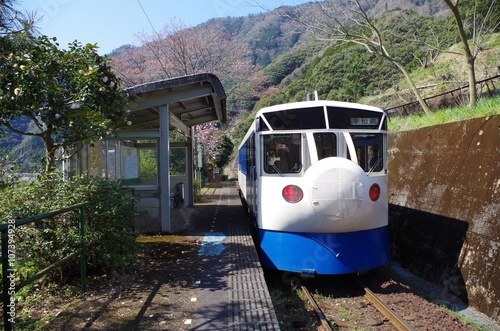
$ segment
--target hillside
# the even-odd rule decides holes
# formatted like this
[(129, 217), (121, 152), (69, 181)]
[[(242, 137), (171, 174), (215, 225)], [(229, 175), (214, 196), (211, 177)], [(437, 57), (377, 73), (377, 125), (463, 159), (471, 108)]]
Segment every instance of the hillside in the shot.
[[(213, 19), (194, 27), (166, 26), (161, 35), (149, 36), (142, 47), (124, 45), (111, 53), (112, 65), (126, 86), (200, 72), (212, 72), (220, 78), (228, 96), (227, 105), (229, 120), (227, 132), (236, 146), (248, 126), (249, 115), (261, 107), (272, 104), (303, 100), (308, 92), (318, 91), (319, 98), (366, 103), (381, 107), (389, 107), (409, 101), (413, 98), (401, 73), (383, 60), (367, 52), (364, 47), (351, 44), (335, 45), (330, 41), (313, 39), (311, 30), (284, 16), (299, 12), (305, 17), (321, 17), (321, 11), (316, 1), (294, 7), (282, 7), (268, 12), (242, 17), (229, 17)], [(442, 0), (366, 0), (367, 13), (386, 19), (384, 34), (390, 40), (389, 49), (397, 59), (401, 61), (410, 72), (417, 86), (428, 87), (422, 90), (424, 95), (430, 95), (464, 85), (467, 75), (463, 58), (455, 54), (441, 53), (431, 61), (425, 58), (427, 50), (418, 47), (417, 43), (409, 42), (412, 28), (419, 25), (428, 37), (456, 35), (456, 30), (447, 17), (449, 11)], [(496, 73), (500, 64), (500, 37), (498, 32), (487, 37), (476, 63), (478, 80)], [(171, 53), (185, 47), (187, 51), (187, 62), (181, 63), (172, 60)], [(20, 142), (19, 138), (8, 136), (8, 142), (3, 141), (3, 147), (13, 150)], [(442, 43), (450, 50), (461, 50), (456, 38)], [(416, 15), (408, 14), (403, 18), (399, 9), (416, 13)], [(343, 1), (334, 1), (339, 5), (344, 5)]]
[[(134, 85), (157, 79), (172, 77), (171, 71), (163, 73), (158, 69), (151, 75), (152, 68), (158, 67), (158, 61), (169, 62), (168, 56), (156, 56), (152, 50), (160, 54), (174, 52), (164, 41), (170, 38), (183, 39), (183, 45), (188, 47), (194, 34), (208, 34), (212, 32), (212, 36), (204, 37), (202, 43), (209, 39), (226, 60), (226, 64), (212, 67), (207, 64), (206, 69), (218, 75), (226, 89), (228, 96), (229, 113), (234, 116), (243, 111), (250, 111), (256, 102), (268, 94), (275, 94), (275, 88), (281, 90), (291, 82), (305, 75), (312, 62), (332, 44), (327, 41), (318, 41), (313, 38), (309, 29), (287, 18), (286, 14), (299, 12), (305, 17), (314, 17), (322, 15), (318, 3), (307, 3), (296, 7), (282, 7), (268, 12), (242, 17), (230, 17), (213, 19), (194, 27), (179, 31), (179, 27), (166, 25), (167, 32), (151, 36), (148, 44), (137, 48), (125, 45), (110, 54), (113, 60), (113, 65), (122, 75), (126, 85)], [(378, 14), (398, 9), (415, 11), (418, 15), (441, 17), (448, 12), (446, 5), (440, 0), (371, 0), (366, 2), (368, 13)], [(192, 71), (176, 72), (178, 75), (194, 73), (199, 69), (194, 63)], [(311, 86), (306, 86), (300, 92), (301, 98), (310, 91)], [(227, 67), (229, 61), (238, 64), (238, 68)], [(379, 63), (375, 63), (372, 70), (384, 67)], [(186, 63), (174, 63), (173, 66), (184, 67)], [(343, 2), (335, 2), (336, 5), (343, 5)], [(190, 34), (185, 30), (196, 31)], [(171, 35), (183, 35), (179, 38)], [(364, 62), (368, 60), (364, 58), (359, 59)], [(331, 88), (328, 83), (325, 88)], [(368, 94), (373, 89), (368, 88)], [(384, 88), (389, 84), (383, 83)], [(157, 41), (163, 37), (163, 41)], [(177, 46), (180, 40), (176, 40)]]

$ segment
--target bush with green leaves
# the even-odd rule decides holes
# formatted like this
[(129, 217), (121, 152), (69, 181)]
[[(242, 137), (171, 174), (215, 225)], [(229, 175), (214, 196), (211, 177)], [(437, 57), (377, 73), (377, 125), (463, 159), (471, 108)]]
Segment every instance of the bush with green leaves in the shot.
[[(0, 219), (3, 223), (53, 211), (80, 203), (107, 198), (102, 201), (83, 208), (85, 230), (84, 243), (88, 246), (86, 250), (87, 267), (90, 273), (101, 274), (124, 270), (136, 260), (138, 249), (134, 228), (134, 219), (137, 214), (136, 201), (131, 191), (124, 191), (119, 181), (111, 181), (83, 176), (64, 181), (60, 174), (47, 174), (30, 183), (25, 183), (3, 189), (0, 199)], [(15, 236), (16, 260), (15, 268), (18, 280), (23, 280), (72, 253), (80, 248), (79, 211), (68, 212), (32, 223), (16, 227)], [(64, 281), (80, 272), (79, 258), (76, 257), (48, 277), (55, 281)]]

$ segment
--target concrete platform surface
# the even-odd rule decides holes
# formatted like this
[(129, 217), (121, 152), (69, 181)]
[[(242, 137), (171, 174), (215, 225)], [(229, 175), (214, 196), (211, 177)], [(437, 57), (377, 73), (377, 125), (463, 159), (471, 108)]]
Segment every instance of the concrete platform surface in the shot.
[(279, 330), (278, 322), (264, 276), (236, 188), (232, 187), (225, 187), (213, 189), (206, 189), (204, 193), (211, 196), (210, 202), (202, 209), (197, 208), (191, 213), (187, 210), (172, 210), (172, 228), (186, 235), (198, 235), (203, 238), (200, 247), (199, 253), (202, 263), (202, 270), (196, 304), (191, 322), (192, 330)]

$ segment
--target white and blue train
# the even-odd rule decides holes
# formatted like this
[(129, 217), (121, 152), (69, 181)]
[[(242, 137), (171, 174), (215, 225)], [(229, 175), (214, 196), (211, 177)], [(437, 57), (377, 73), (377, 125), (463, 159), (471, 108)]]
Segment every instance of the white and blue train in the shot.
[(266, 107), (260, 110), (239, 147), (238, 174), (239, 192), (244, 208), (250, 213), (255, 232), (254, 237), (262, 265), (266, 268), (299, 273), (305, 276), (362, 272), (388, 263), (390, 259), (387, 229), (388, 219), (387, 172), (387, 117), (383, 111), (374, 107), (352, 103), (329, 101), (307, 101)]

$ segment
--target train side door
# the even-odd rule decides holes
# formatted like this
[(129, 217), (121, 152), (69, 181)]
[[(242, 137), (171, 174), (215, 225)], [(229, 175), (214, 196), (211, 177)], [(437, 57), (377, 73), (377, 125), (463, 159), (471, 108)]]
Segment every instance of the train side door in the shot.
[(248, 141), (247, 149), (248, 161), (248, 179), (247, 183), (248, 202), (250, 205), (250, 211), (254, 216), (256, 212), (257, 200), (257, 191), (256, 187), (257, 185), (256, 152), (256, 146), (255, 133), (251, 135)]
[(253, 208), (254, 215), (256, 218), (259, 205), (259, 182), (261, 174), (260, 173), (260, 167), (258, 166), (260, 163), (260, 152), (261, 148), (259, 143), (260, 135), (256, 136), (258, 137), (254, 137), (254, 163), (252, 169), (252, 191), (253, 189), (252, 195), (253, 199), (252, 203), (254, 207)]

